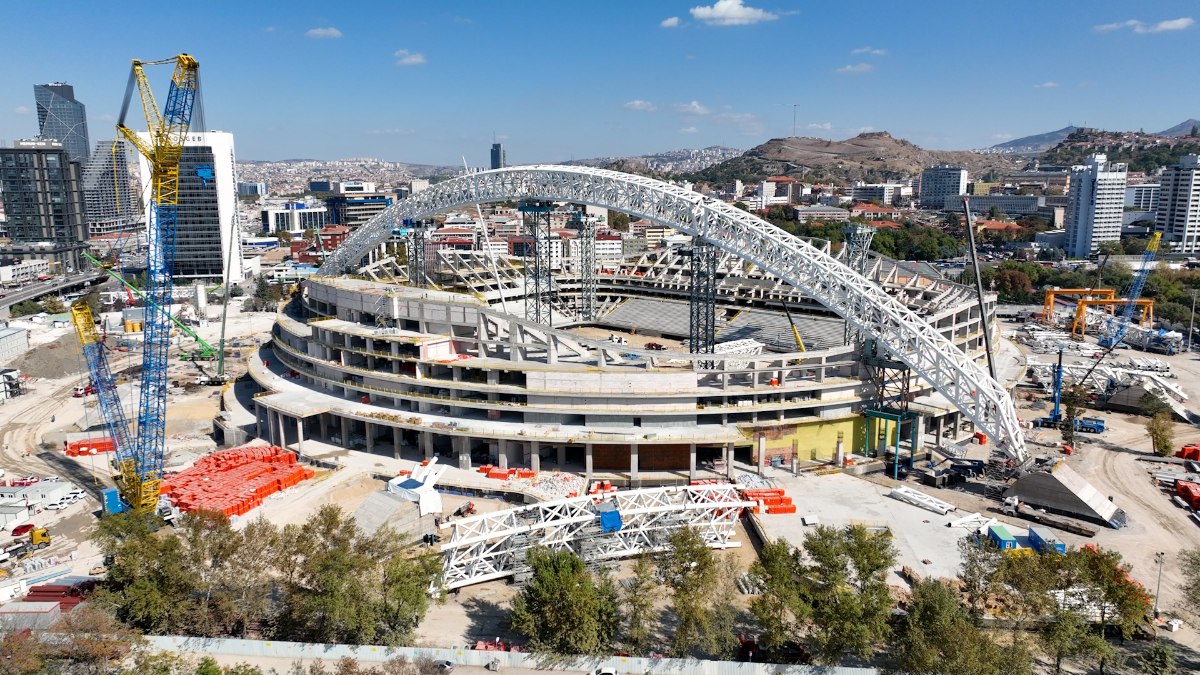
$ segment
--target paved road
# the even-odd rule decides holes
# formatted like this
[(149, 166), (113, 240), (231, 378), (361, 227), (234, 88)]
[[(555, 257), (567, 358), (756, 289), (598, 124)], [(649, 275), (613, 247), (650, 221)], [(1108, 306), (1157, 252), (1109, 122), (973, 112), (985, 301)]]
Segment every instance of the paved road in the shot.
[(47, 284), (43, 282), (33, 282), (16, 289), (3, 291), (6, 297), (0, 298), (0, 311), (6, 312), (10, 306), (29, 300), (34, 300), (44, 296), (87, 285), (105, 277), (104, 273), (100, 271), (75, 274), (51, 284)]

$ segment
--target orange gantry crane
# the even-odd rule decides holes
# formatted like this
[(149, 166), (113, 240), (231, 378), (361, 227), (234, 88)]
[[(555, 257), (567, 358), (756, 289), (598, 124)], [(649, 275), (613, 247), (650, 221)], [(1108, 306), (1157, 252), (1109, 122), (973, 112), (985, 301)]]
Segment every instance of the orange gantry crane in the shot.
[(1079, 296), (1103, 300), (1111, 300), (1116, 298), (1116, 290), (1109, 288), (1092, 288), (1088, 289), (1072, 288), (1065, 289), (1049, 289), (1045, 291), (1043, 311), (1043, 322), (1048, 326), (1054, 327), (1054, 314), (1056, 297), (1063, 296)]

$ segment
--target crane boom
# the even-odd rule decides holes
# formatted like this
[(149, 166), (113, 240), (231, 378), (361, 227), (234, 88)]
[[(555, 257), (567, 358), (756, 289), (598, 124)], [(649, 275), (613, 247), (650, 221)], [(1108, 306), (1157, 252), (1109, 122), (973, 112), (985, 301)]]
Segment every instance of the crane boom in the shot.
[[(152, 205), (148, 234), (147, 285), (146, 294), (148, 302), (163, 308), (171, 307), (176, 232), (179, 198), (179, 165), (199, 85), (197, 60), (186, 54), (179, 54), (173, 59), (149, 62), (133, 61), (130, 81), (136, 84), (148, 127), (145, 138), (127, 127), (124, 119), (132, 92), (127, 90), (117, 131), (144, 155), (149, 166)], [(170, 324), (163, 312), (149, 311), (146, 318), (137, 435), (133, 457), (120, 462), (122, 498), (132, 507), (139, 510), (153, 510), (159, 498), (165, 450), (166, 394)], [(165, 106), (161, 114), (147, 79), (144, 66), (173, 63), (174, 69)]]
[(1130, 325), (1137, 303), (1140, 298), (1158, 251), (1162, 236), (1162, 232), (1157, 232), (1152, 235), (1144, 253), (1141, 267), (1134, 276), (1126, 296), (1127, 301), (1119, 318), (1114, 322), (1109, 322), (1107, 334), (1100, 338), (1099, 345), (1110, 349), (1121, 343)]
[(72, 320), (88, 367), (91, 383), (96, 393), (107, 430), (114, 443), (118, 463), (132, 458), (134, 450), (134, 442), (105, 353), (103, 344), (96, 330), (94, 317), (88, 304), (82, 300), (73, 304), (70, 309)]

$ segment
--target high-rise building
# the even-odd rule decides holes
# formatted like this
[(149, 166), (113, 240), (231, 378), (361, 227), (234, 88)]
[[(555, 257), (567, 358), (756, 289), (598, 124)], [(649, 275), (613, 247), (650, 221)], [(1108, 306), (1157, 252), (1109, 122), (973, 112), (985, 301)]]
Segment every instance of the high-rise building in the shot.
[(3, 252), (16, 260), (47, 259), (58, 265), (58, 272), (80, 269), (80, 253), (86, 246), (87, 235), (80, 163), (70, 160), (62, 143), (56, 140), (16, 141), (13, 148), (0, 148), (0, 197), (4, 202), (7, 236), (12, 242)]
[(34, 90), (39, 127), (40, 138), (60, 141), (70, 160), (85, 163), (89, 160), (91, 148), (88, 135), (85, 106), (74, 98), (73, 86), (63, 83), (57, 82), (43, 85), (34, 85)]
[(129, 168), (126, 143), (122, 140), (112, 141), (98, 141), (90, 158), (83, 170), (83, 186), (85, 202), (85, 219), (89, 238), (129, 231), (135, 231), (143, 226), (142, 220), (144, 213), (140, 195), (133, 190)]
[(927, 209), (942, 209), (946, 201), (946, 197), (960, 196), (966, 194), (968, 172), (963, 168), (946, 165), (927, 168), (922, 174), (920, 182), (920, 207)]
[(1163, 232), (1165, 242), (1174, 242), (1175, 252), (1194, 253), (1200, 250), (1200, 155), (1190, 154), (1180, 158), (1179, 163), (1166, 169), (1161, 177), (1156, 219), (1156, 230)]
[(506, 158), (504, 146), (500, 143), (493, 143), (490, 154), (491, 158), (490, 168), (494, 170), (506, 167)]
[(394, 203), (394, 195), (369, 193), (370, 194), (341, 194), (327, 197), (325, 201), (329, 214), (329, 223), (357, 228)]
[(237, 185), (237, 192), (239, 197), (248, 197), (267, 196), (268, 190), (267, 186), (265, 182), (239, 182)]
[[(178, 279), (190, 278), (214, 280), (224, 279), (228, 265), (228, 277), (231, 282), (244, 280), (240, 232), (237, 226), (237, 199), (234, 139), (232, 133), (216, 131), (187, 133), (179, 167), (179, 206), (176, 227), (176, 239), (173, 274)], [(150, 169), (144, 157), (140, 157), (140, 176), (150, 177)], [(147, 210), (147, 223), (151, 221)], [(142, 137), (149, 142), (143, 131)], [(147, 209), (153, 208), (148, 202)]]
[(1120, 239), (1123, 216), (1127, 166), (1123, 163), (1109, 162), (1105, 154), (1096, 154), (1088, 157), (1085, 164), (1072, 167), (1066, 213), (1066, 239), (1065, 250), (1068, 256), (1079, 258), (1087, 257), (1097, 250), (1100, 243), (1106, 241), (1116, 241)]

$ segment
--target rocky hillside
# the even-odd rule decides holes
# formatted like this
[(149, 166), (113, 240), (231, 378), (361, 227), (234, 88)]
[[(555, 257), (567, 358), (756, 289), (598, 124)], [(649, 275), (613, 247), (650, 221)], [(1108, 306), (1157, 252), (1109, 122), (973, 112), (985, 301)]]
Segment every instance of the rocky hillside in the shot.
[(1094, 129), (1079, 129), (1039, 158), (1043, 164), (1067, 165), (1080, 164), (1091, 154), (1103, 153), (1111, 161), (1127, 163), (1130, 171), (1153, 172), (1160, 168), (1175, 164), (1183, 154), (1200, 153), (1200, 138), (1188, 136), (1177, 137), (1137, 132), (1113, 132)]
[(1029, 154), (1034, 155), (1042, 153), (1052, 148), (1080, 128), (1073, 126), (1068, 126), (1058, 130), (1015, 139), (994, 145), (990, 149), (1000, 152), (1009, 152), (1017, 154)]
[(883, 181), (915, 176), (925, 168), (939, 164), (951, 164), (964, 167), (974, 176), (993, 170), (1005, 171), (1022, 168), (1023, 160), (1014, 156), (996, 153), (991, 154), (966, 151), (933, 151), (923, 149), (907, 141), (895, 138), (886, 132), (873, 132), (838, 141), (806, 137), (794, 137), (773, 139), (734, 158), (687, 176), (696, 181), (725, 182), (737, 179), (751, 181), (774, 175), (785, 175), (811, 180), (850, 180)]

